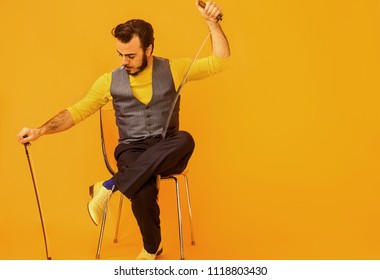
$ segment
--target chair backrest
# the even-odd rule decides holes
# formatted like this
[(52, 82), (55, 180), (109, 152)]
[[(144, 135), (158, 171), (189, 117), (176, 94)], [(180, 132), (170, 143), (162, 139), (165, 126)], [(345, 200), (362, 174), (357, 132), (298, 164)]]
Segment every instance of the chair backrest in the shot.
[(116, 173), (117, 169), (117, 165), (116, 161), (114, 157), (114, 151), (118, 143), (118, 138), (119, 138), (117, 125), (116, 124), (115, 112), (113, 108), (112, 103), (109, 103), (100, 109), (100, 127), (102, 150), (104, 159), (106, 166), (108, 170), (112, 175)]

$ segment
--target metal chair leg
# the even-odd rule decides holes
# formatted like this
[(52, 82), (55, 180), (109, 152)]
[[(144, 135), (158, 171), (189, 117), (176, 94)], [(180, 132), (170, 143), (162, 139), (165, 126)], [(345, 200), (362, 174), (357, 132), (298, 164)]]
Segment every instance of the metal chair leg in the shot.
[(175, 180), (176, 188), (177, 203), (178, 221), (179, 235), (180, 247), (180, 256), (181, 260), (184, 260), (184, 250), (183, 242), (182, 223), (182, 217), (181, 210), (180, 195), (180, 191), (178, 181), (179, 180), (175, 177), (171, 177)]
[(191, 243), (194, 247), (195, 243), (194, 234), (192, 220), (192, 211), (190, 199), (190, 194), (189, 190), (188, 177), (186, 174), (183, 174), (185, 181), (185, 186), (186, 190), (187, 198), (188, 209), (189, 219), (191, 234)]
[(96, 255), (96, 259), (100, 259), (100, 254), (101, 248), (103, 237), (105, 227), (106, 219), (108, 208), (109, 207), (106, 207), (104, 213), (103, 212), (103, 217), (101, 225), (100, 233), (98, 243)]
[(121, 215), (122, 211), (123, 199), (123, 195), (121, 192), (120, 197), (118, 213), (117, 222), (116, 224), (115, 235), (113, 242), (116, 243), (118, 242), (118, 235), (120, 224)]

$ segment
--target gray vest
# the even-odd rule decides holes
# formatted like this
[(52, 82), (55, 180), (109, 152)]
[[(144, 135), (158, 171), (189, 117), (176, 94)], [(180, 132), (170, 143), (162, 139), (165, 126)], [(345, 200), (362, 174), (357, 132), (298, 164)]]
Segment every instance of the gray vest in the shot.
[[(142, 103), (133, 95), (130, 84), (129, 76), (123, 66), (113, 71), (112, 76), (112, 81), (110, 91), (113, 98), (113, 105), (115, 110), (116, 120), (119, 132), (119, 143), (129, 143), (151, 137), (160, 135), (164, 128), (168, 119), (169, 114), (176, 95), (175, 87), (170, 69), (169, 60), (157, 57), (153, 57), (152, 84), (152, 88), (153, 92), (151, 101), (146, 105)], [(179, 110), (180, 98), (178, 98), (167, 130), (168, 135), (179, 130)]]

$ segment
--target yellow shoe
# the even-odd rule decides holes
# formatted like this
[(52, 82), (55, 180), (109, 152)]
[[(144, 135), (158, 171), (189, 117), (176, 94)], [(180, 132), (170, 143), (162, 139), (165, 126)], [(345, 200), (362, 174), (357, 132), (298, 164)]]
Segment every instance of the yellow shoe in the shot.
[(143, 248), (139, 255), (137, 256), (136, 260), (155, 260), (157, 256), (159, 256), (163, 251), (163, 246), (160, 244), (156, 253), (155, 254), (151, 254), (149, 253)]
[(101, 222), (103, 215), (105, 210), (108, 205), (109, 198), (111, 197), (112, 193), (112, 191), (107, 189), (103, 186), (103, 182), (99, 182), (94, 185), (90, 187), (89, 191), (92, 198), (88, 204), (87, 205), (89, 215), (93, 222), (97, 225)]

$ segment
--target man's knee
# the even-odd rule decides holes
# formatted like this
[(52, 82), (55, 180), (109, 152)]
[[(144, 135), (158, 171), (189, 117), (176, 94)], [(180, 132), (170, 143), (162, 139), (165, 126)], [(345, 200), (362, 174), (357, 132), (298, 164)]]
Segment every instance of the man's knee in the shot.
[(187, 148), (192, 151), (195, 147), (195, 142), (192, 136), (189, 132), (185, 131), (178, 131), (177, 134), (178, 139), (180, 139), (182, 146)]

